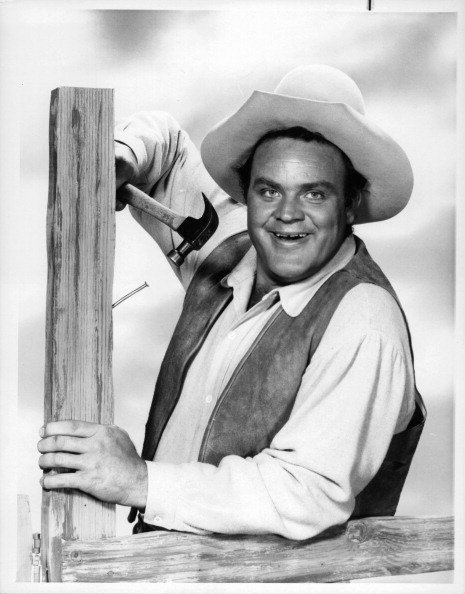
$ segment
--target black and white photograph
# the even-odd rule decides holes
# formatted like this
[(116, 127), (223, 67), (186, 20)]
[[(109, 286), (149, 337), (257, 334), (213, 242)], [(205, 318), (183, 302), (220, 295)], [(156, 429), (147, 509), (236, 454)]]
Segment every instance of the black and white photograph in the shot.
[(1, 361), (2, 559), (1, 592), (71, 591), (203, 591), (215, 584), (224, 592), (329, 592), (327, 584), (368, 593), (391, 583), (392, 591), (464, 592), (463, 555), (464, 211), (463, 148), (463, 9), (459, 2), (391, 2), (383, 0), (308, 2), (77, 3), (64, 1), (0, 3), (1, 279)]

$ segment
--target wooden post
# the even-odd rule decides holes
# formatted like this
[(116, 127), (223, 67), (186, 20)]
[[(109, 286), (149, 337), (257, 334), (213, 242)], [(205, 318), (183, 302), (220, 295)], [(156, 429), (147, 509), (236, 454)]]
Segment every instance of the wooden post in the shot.
[[(109, 423), (113, 422), (112, 349), (112, 318), (111, 309), (114, 254), (114, 216), (115, 186), (113, 132), (113, 93), (112, 89), (60, 88), (52, 92), (50, 114), (49, 198), (47, 220), (48, 281), (47, 290), (45, 388), (45, 421), (70, 419)], [(115, 505), (105, 504), (81, 492), (73, 490), (43, 491), (42, 512), (43, 564), (47, 567), (47, 581), (61, 581), (61, 539), (89, 539), (113, 536), (115, 532)]]

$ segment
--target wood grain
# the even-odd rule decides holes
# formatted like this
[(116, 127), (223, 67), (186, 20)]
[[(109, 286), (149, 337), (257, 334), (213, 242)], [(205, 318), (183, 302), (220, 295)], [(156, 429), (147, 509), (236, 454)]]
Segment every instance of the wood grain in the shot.
[(16, 578), (16, 582), (31, 582), (31, 563), (32, 559), (31, 555), (33, 542), (32, 537), (31, 515), (29, 497), (23, 494), (17, 494), (17, 550), (16, 561), (17, 565)]
[[(48, 283), (47, 288), (45, 384), (45, 421), (71, 419), (113, 423), (112, 351), (112, 317), (111, 310), (115, 235), (114, 222), (115, 183), (113, 137), (113, 93), (112, 89), (60, 88), (52, 92), (50, 112), (50, 131), (49, 195), (47, 218)], [(61, 539), (90, 539), (115, 535), (114, 506), (102, 503), (80, 492), (68, 490), (43, 492), (42, 513), (43, 558), (48, 567), (48, 581), (60, 581)]]
[(252, 536), (199, 535), (175, 532), (161, 531), (91, 542), (70, 541), (63, 544), (62, 576), (64, 582), (304, 582), (339, 582), (368, 577), (423, 573), (449, 570), (453, 568), (453, 518), (381, 517), (350, 521), (346, 526), (336, 527), (315, 538), (304, 541), (291, 541), (274, 535)]

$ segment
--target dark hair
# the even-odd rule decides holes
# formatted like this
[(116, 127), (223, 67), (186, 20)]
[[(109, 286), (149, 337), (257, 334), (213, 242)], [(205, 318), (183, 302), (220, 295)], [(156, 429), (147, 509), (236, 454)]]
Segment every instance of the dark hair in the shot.
[(245, 163), (237, 169), (244, 198), (246, 198), (249, 185), (253, 160), (257, 148), (266, 141), (283, 137), (288, 138), (332, 146), (338, 150), (342, 157), (345, 168), (344, 193), (346, 207), (350, 207), (354, 202), (367, 184), (367, 179), (354, 168), (350, 159), (341, 149), (328, 140), (321, 133), (309, 131), (305, 128), (296, 126), (291, 128), (271, 131), (260, 138), (253, 148)]

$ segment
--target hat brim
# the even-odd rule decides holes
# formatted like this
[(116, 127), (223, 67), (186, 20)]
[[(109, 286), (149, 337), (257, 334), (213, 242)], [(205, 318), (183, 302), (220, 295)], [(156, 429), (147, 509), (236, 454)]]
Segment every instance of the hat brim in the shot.
[(347, 154), (356, 170), (366, 177), (368, 184), (355, 215), (355, 223), (375, 222), (391, 218), (401, 211), (407, 204), (413, 188), (413, 173), (408, 157), (400, 146), (388, 135), (364, 115), (345, 104), (310, 100), (259, 91), (255, 91), (238, 111), (215, 126), (205, 137), (201, 146), (201, 156), (206, 169), (218, 185), (236, 201), (245, 203), (237, 169), (244, 164), (258, 140), (269, 131), (301, 126), (311, 131), (320, 133)]

